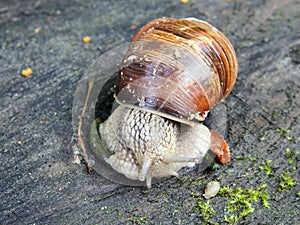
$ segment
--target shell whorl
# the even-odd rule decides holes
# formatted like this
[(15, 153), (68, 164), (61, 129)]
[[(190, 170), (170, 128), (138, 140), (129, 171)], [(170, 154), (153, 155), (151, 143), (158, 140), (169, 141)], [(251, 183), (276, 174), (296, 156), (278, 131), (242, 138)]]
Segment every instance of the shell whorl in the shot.
[(194, 19), (182, 19), (178, 20), (170, 18), (163, 18), (151, 22), (142, 28), (133, 38), (120, 70), (117, 85), (117, 97), (120, 102), (153, 110), (176, 117), (190, 120), (194, 119), (203, 120), (207, 111), (229, 94), (233, 87), (237, 74), (237, 60), (234, 49), (228, 39), (219, 31), (211, 25), (203, 21)]

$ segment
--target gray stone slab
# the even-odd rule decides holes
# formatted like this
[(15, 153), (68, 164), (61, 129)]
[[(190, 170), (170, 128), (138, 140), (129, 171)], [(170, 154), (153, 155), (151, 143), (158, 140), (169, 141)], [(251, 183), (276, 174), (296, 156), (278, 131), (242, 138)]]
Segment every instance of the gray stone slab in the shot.
[[(179, 0), (157, 1), (81, 1), (59, 0), (49, 1), (42, 0), (20, 1), (0, 1), (0, 125), (0, 224), (195, 224), (205, 220), (197, 208), (197, 202), (204, 200), (201, 196), (206, 183), (213, 180), (219, 180), (222, 186), (229, 186), (233, 188), (254, 189), (263, 184), (268, 185), (264, 190), (269, 196), (269, 209), (265, 208), (260, 201), (252, 203), (253, 212), (241, 220), (240, 224), (299, 224), (300, 158), (295, 152), (299, 151), (300, 78), (299, 1), (192, 1), (183, 5)], [(192, 171), (180, 179), (172, 178), (155, 185), (149, 190), (139, 187), (122, 186), (105, 179), (94, 172), (87, 174), (85, 166), (74, 163), (72, 144), (73, 131), (72, 126), (72, 105), (77, 83), (92, 62), (103, 53), (123, 43), (128, 42), (137, 29), (154, 18), (163, 16), (179, 18), (186, 17), (195, 17), (212, 23), (227, 35), (237, 50), (240, 68), (237, 82), (232, 93), (224, 103), (227, 107), (228, 131), (227, 137), (232, 153), (232, 161), (224, 166), (215, 166), (199, 174)], [(218, 195), (209, 201), (216, 214), (208, 220), (223, 224), (229, 198)], [(280, 192), (280, 177), (287, 171), (296, 185)], [(27, 66), (33, 69), (33, 74), (26, 78), (20, 75), (20, 71)], [(260, 167), (268, 160), (272, 160), (270, 164), (272, 168), (270, 174)], [(82, 43), (82, 38), (87, 35), (93, 40), (88, 44)], [(287, 149), (293, 152), (292, 156), (286, 153)]]

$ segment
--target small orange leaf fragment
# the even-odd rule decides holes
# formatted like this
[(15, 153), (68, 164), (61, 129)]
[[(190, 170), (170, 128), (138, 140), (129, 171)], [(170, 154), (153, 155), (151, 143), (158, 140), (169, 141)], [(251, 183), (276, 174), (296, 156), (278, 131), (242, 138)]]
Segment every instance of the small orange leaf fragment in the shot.
[(21, 74), (22, 76), (27, 77), (31, 75), (33, 71), (32, 70), (32, 69), (28, 67), (29, 68), (22, 69)]
[(91, 40), (92, 39), (88, 36), (84, 36), (86, 37), (83, 37), (82, 41), (85, 43), (89, 43)]
[(185, 4), (189, 2), (189, 0), (181, 0), (181, 3)]

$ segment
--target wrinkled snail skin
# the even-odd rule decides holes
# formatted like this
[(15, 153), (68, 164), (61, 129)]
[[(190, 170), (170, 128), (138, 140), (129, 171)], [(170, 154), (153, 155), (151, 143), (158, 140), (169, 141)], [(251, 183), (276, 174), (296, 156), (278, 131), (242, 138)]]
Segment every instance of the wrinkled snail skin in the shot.
[(210, 132), (208, 128), (198, 122), (194, 126), (184, 125), (180, 125), (179, 123), (171, 121), (155, 114), (140, 110), (119, 106), (105, 122), (101, 124), (99, 129), (102, 141), (113, 151), (111, 156), (106, 160), (116, 171), (123, 174), (130, 179), (143, 181), (146, 180), (147, 186), (150, 187), (152, 177), (157, 178), (171, 176), (178, 176), (177, 172), (184, 167), (191, 167), (200, 162), (210, 148)]
[(141, 28), (133, 38), (122, 63), (116, 85), (116, 100), (120, 105), (104, 123), (100, 124), (99, 131), (102, 140), (112, 155), (105, 160), (118, 172), (134, 180), (146, 181), (147, 186), (151, 187), (151, 179), (169, 176), (178, 176), (178, 172), (181, 168), (194, 165), (201, 162), (205, 154), (210, 149), (214, 152), (221, 163), (226, 163), (231, 159), (228, 145), (222, 136), (215, 131), (211, 131), (201, 123), (205, 118), (210, 109), (220, 101), (227, 97), (234, 85), (236, 79), (238, 66), (235, 52), (229, 40), (219, 31), (214, 27), (203, 21), (191, 18), (177, 20), (172, 18), (162, 18), (153, 21)]

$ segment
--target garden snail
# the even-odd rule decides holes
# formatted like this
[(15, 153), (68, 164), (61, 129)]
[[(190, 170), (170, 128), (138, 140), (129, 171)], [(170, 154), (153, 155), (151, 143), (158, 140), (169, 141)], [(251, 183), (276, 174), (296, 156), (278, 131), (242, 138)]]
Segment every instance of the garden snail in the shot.
[(223, 137), (215, 131), (207, 129), (202, 123), (210, 109), (220, 101), (227, 97), (231, 91), (235, 82), (238, 68), (236, 54), (229, 40), (219, 31), (214, 27), (206, 22), (192, 18), (181, 19), (161, 18), (150, 22), (138, 31), (133, 38), (120, 68), (116, 85), (116, 91), (115, 100), (120, 104), (105, 122), (99, 125), (99, 134), (104, 144), (111, 154), (106, 160), (116, 171), (133, 180), (146, 181), (147, 187), (150, 187), (152, 178), (176, 176), (181, 168), (194, 165), (200, 163), (209, 149), (217, 155), (218, 160), (222, 163), (228, 162), (230, 158), (229, 148)]

